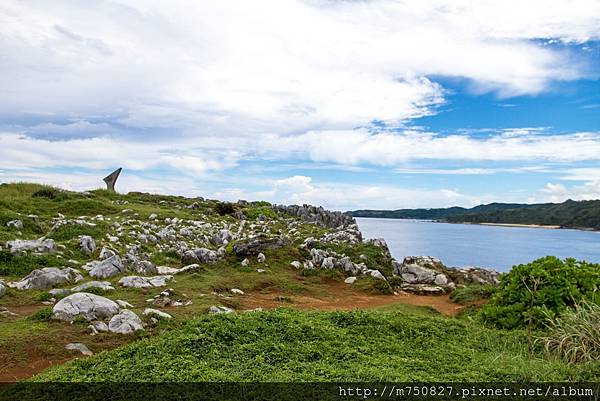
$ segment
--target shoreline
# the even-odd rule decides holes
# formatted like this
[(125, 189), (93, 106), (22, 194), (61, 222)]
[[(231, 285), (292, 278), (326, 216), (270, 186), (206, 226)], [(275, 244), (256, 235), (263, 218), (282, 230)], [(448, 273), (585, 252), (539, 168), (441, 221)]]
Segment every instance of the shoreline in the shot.
[(397, 218), (389, 217), (370, 217), (358, 216), (353, 218), (376, 219), (401, 220), (437, 223), (448, 224), (478, 225), (484, 226), (501, 227), (531, 228), (540, 229), (574, 230), (579, 231), (596, 232), (600, 232), (600, 230), (588, 227), (565, 227), (557, 225), (522, 224), (518, 223), (499, 223), (477, 222), (453, 222), (440, 220), (420, 219)]

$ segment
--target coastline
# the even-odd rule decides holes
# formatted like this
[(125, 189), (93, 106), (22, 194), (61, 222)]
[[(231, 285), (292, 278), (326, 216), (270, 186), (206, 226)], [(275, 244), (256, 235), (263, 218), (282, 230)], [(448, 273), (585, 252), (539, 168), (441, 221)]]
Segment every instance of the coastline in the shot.
[(522, 224), (518, 223), (499, 223), (477, 222), (454, 222), (441, 220), (404, 218), (384, 217), (379, 217), (353, 216), (354, 218), (375, 219), (403, 220), (412, 221), (431, 222), (435, 223), (450, 224), (479, 225), (485, 226), (500, 227), (532, 228), (541, 229), (549, 229), (572, 230), (592, 232), (600, 232), (600, 230), (588, 227), (565, 227), (557, 225)]

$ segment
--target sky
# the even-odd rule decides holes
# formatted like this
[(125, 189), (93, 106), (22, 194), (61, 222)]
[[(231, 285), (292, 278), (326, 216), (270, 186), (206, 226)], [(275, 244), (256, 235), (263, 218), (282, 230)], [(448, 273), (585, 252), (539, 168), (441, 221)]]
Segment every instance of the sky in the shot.
[(376, 0), (259, 0), (186, 1), (138, 0), (27, 1), (3, 0), (0, 4), (0, 182), (40, 182), (78, 191), (103, 187), (102, 178), (118, 167), (124, 167), (116, 190), (199, 196), (230, 201), (241, 199), (290, 204), (313, 203), (337, 210), (465, 206), (494, 202), (557, 202), (600, 198), (600, 0), (430, 0), (426, 1)]

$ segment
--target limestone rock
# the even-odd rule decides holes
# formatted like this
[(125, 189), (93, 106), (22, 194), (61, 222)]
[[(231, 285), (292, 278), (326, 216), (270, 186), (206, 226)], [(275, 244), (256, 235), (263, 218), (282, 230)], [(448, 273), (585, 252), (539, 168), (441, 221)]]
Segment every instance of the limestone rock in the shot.
[(169, 275), (165, 275), (161, 276), (148, 277), (134, 276), (127, 276), (120, 279), (118, 283), (123, 287), (142, 288), (162, 287), (167, 285), (167, 281), (171, 280), (173, 276)]
[(11, 220), (13, 221), (9, 221), (6, 223), (7, 227), (12, 227), (18, 230), (23, 230), (24, 226), (22, 221), (20, 220)]
[(475, 284), (484, 284), (499, 285), (499, 277), (500, 273), (496, 271), (482, 268), (472, 267), (463, 267), (461, 268), (448, 268), (447, 273), (448, 275), (454, 283), (466, 285)]
[(39, 239), (37, 240), (15, 240), (7, 242), (7, 246), (11, 253), (19, 253), (27, 251), (34, 251), (42, 253), (55, 253), (57, 249), (56, 244), (53, 239)]
[(233, 251), (239, 256), (243, 256), (256, 255), (262, 251), (268, 249), (272, 249), (281, 248), (289, 244), (289, 240), (284, 238), (280, 237), (269, 238), (264, 236), (247, 241), (239, 241), (233, 245)]
[(124, 265), (120, 257), (116, 254), (103, 260), (90, 262), (82, 267), (89, 271), (90, 276), (97, 278), (107, 278), (112, 277), (116, 275), (124, 273), (126, 270)]
[(0, 282), (0, 298), (4, 296), (6, 293), (6, 289), (3, 284), (4, 283)]
[(357, 279), (357, 277), (356, 276), (352, 276), (347, 278), (343, 281), (347, 284), (353, 284)]
[(108, 319), (119, 312), (119, 306), (114, 302), (107, 298), (93, 294), (81, 292), (73, 294), (62, 299), (53, 308), (53, 318), (66, 321), (71, 321), (80, 316), (87, 321), (91, 321), (101, 319)]
[(261, 264), (265, 262), (266, 260), (266, 258), (264, 254), (263, 253), (259, 253), (257, 257), (257, 259), (258, 263), (262, 263)]
[(65, 346), (66, 350), (71, 350), (78, 351), (82, 354), (86, 356), (90, 356), (93, 354), (89, 349), (88, 347), (81, 343), (70, 343)]
[(302, 264), (298, 261), (294, 261), (290, 263), (292, 267), (294, 267), (296, 269), (300, 269), (302, 266)]
[(83, 279), (83, 277), (78, 270), (71, 268), (65, 268), (61, 269), (59, 268), (52, 267), (48, 268), (44, 268), (35, 270), (18, 282), (8, 283), (9, 287), (15, 288), (20, 290), (37, 289), (48, 289), (60, 284), (71, 282), (77, 282)]
[(71, 289), (72, 292), (81, 292), (91, 288), (96, 288), (101, 290), (108, 291), (115, 290), (115, 289), (111, 284), (110, 282), (104, 281), (91, 281), (79, 285)]
[(120, 308), (125, 309), (130, 308), (134, 308), (134, 306), (128, 302), (123, 300), (117, 300), (115, 301), (119, 306)]
[(273, 210), (293, 216), (298, 217), (308, 222), (312, 222), (329, 228), (336, 228), (342, 226), (348, 226), (356, 223), (355, 219), (350, 215), (339, 212), (333, 212), (326, 210), (323, 208), (304, 204), (303, 206), (293, 205), (288, 206), (280, 205), (271, 206)]
[(214, 305), (209, 308), (209, 313), (212, 314), (220, 314), (224, 313), (225, 314), (232, 313), (235, 311), (232, 309), (227, 307), (221, 306), (214, 306)]
[(232, 293), (238, 295), (242, 295), (246, 294), (241, 290), (236, 288), (234, 288), (229, 291)]
[(79, 238), (80, 247), (83, 253), (87, 255), (91, 255), (96, 249), (96, 244), (94, 240), (91, 236), (84, 235)]
[(169, 314), (156, 309), (151, 308), (147, 308), (143, 311), (143, 315), (148, 316), (152, 316), (164, 319), (170, 319), (173, 317)]
[(133, 312), (129, 310), (122, 310), (121, 312), (113, 316), (109, 322), (108, 327), (109, 331), (114, 333), (125, 334), (130, 334), (136, 331), (140, 330), (144, 330), (142, 322), (140, 318)]

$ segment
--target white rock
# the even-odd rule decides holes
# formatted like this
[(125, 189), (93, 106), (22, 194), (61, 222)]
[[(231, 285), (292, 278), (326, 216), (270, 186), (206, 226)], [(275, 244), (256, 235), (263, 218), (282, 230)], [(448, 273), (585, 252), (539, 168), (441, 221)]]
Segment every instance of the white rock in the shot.
[(263, 273), (267, 271), (264, 269), (257, 269), (258, 274), (259, 273)]
[(245, 294), (242, 290), (235, 288), (234, 288), (230, 290), (231, 293), (239, 295), (243, 295)]
[(169, 314), (156, 309), (150, 308), (146, 308), (143, 313), (143, 315), (148, 316), (155, 316), (159, 318), (167, 319), (171, 319), (173, 317)]
[(118, 313), (119, 309), (119, 305), (107, 298), (93, 294), (85, 293), (77, 293), (68, 296), (59, 301), (53, 308), (53, 318), (66, 321), (71, 321), (78, 317), (81, 317), (88, 321), (109, 318)]
[(112, 332), (122, 334), (129, 334), (139, 330), (144, 330), (141, 319), (133, 312), (129, 310), (123, 310), (118, 314), (113, 316), (110, 321), (108, 325), (109, 331)]
[(347, 278), (343, 281), (347, 284), (353, 284), (357, 279), (357, 277), (356, 276), (352, 276)]
[(94, 240), (91, 236), (84, 235), (79, 238), (80, 247), (83, 253), (87, 255), (91, 255), (96, 249), (96, 244)]
[(126, 269), (121, 259), (118, 255), (113, 255), (103, 260), (90, 262), (83, 266), (84, 269), (89, 270), (90, 276), (97, 278), (108, 278), (120, 274), (124, 273)]
[(118, 283), (123, 287), (142, 288), (148, 288), (166, 286), (167, 282), (174, 277), (170, 275), (165, 275), (163, 276), (146, 277), (136, 276), (127, 276), (120, 279)]
[(0, 282), (0, 298), (4, 296), (6, 293), (6, 289), (3, 284), (3, 283)]
[(266, 259), (265, 255), (263, 253), (259, 253), (257, 257), (257, 261), (260, 263), (264, 263)]
[(89, 349), (88, 347), (81, 343), (70, 343), (64, 347), (68, 350), (75, 350), (86, 356), (90, 356), (93, 354)]
[(290, 263), (294, 268), (299, 269), (302, 267), (301, 262), (297, 261), (294, 261)]
[(58, 268), (44, 268), (35, 270), (18, 282), (7, 283), (9, 287), (21, 290), (34, 289), (46, 289), (54, 287), (56, 285), (63, 284), (69, 282), (76, 282), (81, 281), (83, 277), (78, 270), (71, 268), (66, 268), (62, 269)]
[(241, 266), (243, 267), (247, 267), (249, 264), (250, 263), (248, 259), (246, 258), (241, 262)]
[(7, 242), (7, 246), (11, 253), (17, 253), (25, 251), (34, 251), (44, 253), (55, 253), (57, 249), (56, 244), (53, 239), (39, 239), (37, 240), (16, 240)]
[(209, 313), (212, 314), (220, 314), (224, 313), (227, 314), (232, 313), (235, 311), (233, 309), (222, 306), (214, 306), (214, 305), (209, 308)]
[(111, 284), (110, 282), (104, 281), (91, 281), (82, 284), (71, 289), (72, 292), (81, 292), (86, 290), (90, 288), (98, 288), (98, 289), (106, 291), (115, 290), (115, 289)]
[(116, 300), (115, 302), (122, 308), (124, 309), (129, 308), (134, 308), (134, 306), (126, 301), (122, 300)]
[(11, 220), (13, 221), (9, 221), (5, 224), (9, 227), (13, 227), (18, 230), (22, 230), (24, 227), (24, 226), (21, 220)]

